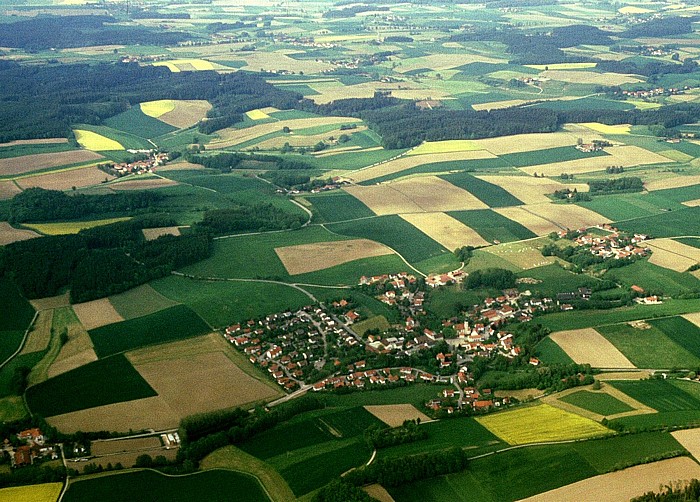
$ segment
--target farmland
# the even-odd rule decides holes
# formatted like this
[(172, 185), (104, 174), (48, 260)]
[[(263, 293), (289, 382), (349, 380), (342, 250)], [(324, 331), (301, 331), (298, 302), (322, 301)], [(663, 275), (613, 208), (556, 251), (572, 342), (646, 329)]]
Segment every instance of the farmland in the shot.
[(600, 415), (607, 416), (634, 410), (627, 404), (606, 393), (587, 391), (583, 390), (558, 398), (560, 400)]
[(73, 150), (56, 153), (48, 153), (36, 154), (15, 158), (0, 159), (0, 177), (5, 177), (21, 175), (33, 172), (70, 165), (85, 163), (98, 160), (103, 159), (101, 155), (88, 150)]
[(34, 485), (13, 487), (0, 489), (0, 500), (19, 502), (55, 502), (58, 498), (62, 489), (62, 483), (46, 483)]
[(482, 247), (489, 244), (474, 230), (466, 226), (456, 219), (445, 213), (412, 213), (399, 216), (403, 219), (449, 250), (454, 250), (464, 246)]
[(631, 286), (635, 284), (650, 292), (657, 292), (662, 294), (675, 296), (680, 294), (700, 291), (700, 280), (689, 274), (681, 273), (654, 265), (648, 261), (638, 261), (628, 266), (618, 269), (608, 271), (605, 276), (621, 283), (627, 286)]
[[(623, 352), (620, 351), (597, 331), (591, 328), (569, 331), (563, 331), (552, 334), (550, 338), (566, 352), (569, 357), (579, 364), (590, 364), (594, 367), (611, 368), (631, 368), (636, 367), (625, 356)], [(649, 367), (642, 365), (638, 367)]]
[(154, 290), (150, 285), (143, 285), (123, 293), (109, 297), (109, 301), (122, 318), (126, 320), (133, 319), (154, 313), (167, 308), (174, 306), (175, 303)]
[(42, 234), (49, 235), (56, 235), (77, 234), (80, 230), (87, 229), (110, 224), (122, 221), (126, 221), (130, 219), (130, 217), (122, 217), (120, 218), (114, 218), (98, 220), (72, 222), (52, 223), (30, 224), (25, 224), (24, 226)]
[(523, 202), (499, 186), (489, 183), (485, 177), (479, 178), (463, 173), (442, 175), (441, 178), (453, 184), (470, 192), (489, 207), (501, 207), (521, 205)]
[(487, 241), (493, 243), (496, 241), (503, 242), (507, 242), (533, 238), (537, 235), (522, 225), (494, 211), (488, 210), (475, 210), (469, 211), (448, 212), (448, 214), (473, 229)]
[(117, 141), (92, 131), (77, 129), (74, 132), (77, 142), (82, 146), (88, 150), (95, 151), (122, 150), (125, 149), (123, 145)]
[(375, 242), (364, 239), (324, 242), (276, 248), (275, 251), (290, 275), (296, 275), (325, 269), (359, 259), (394, 254), (390, 249)]

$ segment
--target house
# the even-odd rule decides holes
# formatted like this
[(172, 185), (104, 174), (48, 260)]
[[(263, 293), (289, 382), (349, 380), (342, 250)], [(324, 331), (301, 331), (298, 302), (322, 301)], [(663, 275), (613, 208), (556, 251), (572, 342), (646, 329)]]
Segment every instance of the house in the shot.
[(14, 466), (24, 466), (32, 464), (32, 459), (30, 447), (25, 445), (18, 447), (14, 454)]

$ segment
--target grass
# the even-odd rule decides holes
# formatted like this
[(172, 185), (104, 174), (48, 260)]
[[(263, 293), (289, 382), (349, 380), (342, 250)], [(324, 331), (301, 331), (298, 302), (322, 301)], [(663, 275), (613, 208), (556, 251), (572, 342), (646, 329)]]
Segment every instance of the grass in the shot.
[(562, 348), (548, 337), (538, 343), (535, 348), (535, 355), (543, 362), (547, 364), (573, 364), (574, 362)]
[(66, 502), (86, 502), (98, 499), (102, 502), (119, 502), (127, 500), (143, 500), (144, 494), (148, 493), (148, 500), (155, 502), (187, 502), (200, 499), (206, 493), (206, 499), (211, 502), (221, 502), (230, 501), (234, 492), (236, 501), (245, 502), (257, 502), (270, 500), (263, 490), (258, 480), (254, 477), (244, 473), (220, 469), (198, 472), (183, 476), (167, 476), (152, 470), (133, 471), (89, 478), (72, 482), (63, 499)]
[(676, 241), (689, 246), (697, 248), (700, 248), (700, 238), (677, 238)]
[(525, 167), (587, 158), (610, 155), (601, 150), (594, 152), (585, 153), (577, 149), (573, 146), (566, 146), (562, 147), (557, 147), (526, 152), (522, 152), (500, 155), (499, 157), (508, 164), (517, 167)]
[(509, 242), (532, 238), (536, 237), (536, 234), (518, 223), (511, 220), (491, 210), (486, 209), (478, 210), (449, 212), (448, 214), (476, 231), (480, 235), (489, 242), (499, 241), (500, 242)]
[(145, 316), (97, 328), (89, 332), (96, 354), (101, 358), (142, 347), (155, 344), (184, 339), (208, 333), (211, 329), (195, 312), (185, 305), (177, 305), (161, 311)]
[(417, 155), (442, 153), (459, 152), (479, 150), (481, 149), (478, 145), (472, 141), (466, 140), (447, 140), (443, 141), (425, 142), (409, 152), (409, 155)]
[(379, 149), (381, 150), (361, 151), (352, 151), (335, 155), (328, 157), (313, 157), (309, 155), (305, 155), (299, 159), (315, 168), (329, 169), (329, 167), (340, 170), (347, 170), (358, 169), (376, 164), (376, 163), (386, 161), (406, 151), (405, 149), (393, 150)]
[(549, 441), (558, 441), (572, 439), (582, 439), (601, 436), (610, 433), (609, 429), (589, 419), (543, 404), (535, 406), (521, 408), (477, 418), (478, 422), (504, 441), (512, 445), (516, 445)]
[(637, 368), (651, 368), (694, 367), (700, 363), (700, 359), (681, 347), (659, 330), (652, 326), (651, 329), (638, 329), (626, 324), (616, 324), (595, 328), (630, 360)]
[(529, 290), (537, 296), (556, 296), (557, 293), (568, 291), (576, 291), (578, 287), (592, 286), (600, 281), (587, 275), (574, 273), (563, 269), (559, 264), (551, 264), (523, 271), (517, 275), (522, 278), (526, 277), (542, 281), (537, 284), (523, 284), (519, 285), (519, 289), (523, 290)]
[(559, 400), (600, 415), (607, 416), (613, 415), (624, 412), (633, 411), (632, 407), (625, 403), (608, 394), (599, 392), (594, 392), (583, 390), (558, 398)]
[(675, 296), (686, 293), (700, 292), (700, 280), (690, 274), (677, 272), (652, 264), (645, 260), (641, 260), (621, 268), (611, 269), (605, 274), (605, 278), (614, 280), (627, 286), (638, 285), (650, 293), (657, 293), (665, 295)]
[(617, 227), (622, 230), (632, 233), (643, 233), (656, 238), (665, 237), (672, 237), (694, 235), (700, 235), (700, 207), (691, 207), (656, 215), (631, 220), (618, 223)]
[(25, 486), (18, 486), (0, 489), (0, 500), (16, 502), (54, 502), (58, 499), (64, 483), (57, 482), (55, 483), (48, 483)]
[(90, 363), (57, 376), (27, 389), (26, 398), (29, 409), (34, 413), (48, 417), (110, 404), (155, 396), (156, 393), (123, 355), (119, 355)]
[(654, 320), (650, 320), (649, 323), (662, 332), (671, 340), (689, 352), (697, 358), (700, 358), (700, 328), (683, 317), (676, 316), (668, 318)]
[(420, 407), (427, 401), (437, 397), (443, 387), (425, 384), (415, 384), (410, 386), (384, 390), (370, 390), (345, 394), (341, 394), (329, 393), (318, 396), (328, 407), (342, 407), (346, 406), (350, 407), (370, 405), (378, 405), (401, 404), (408, 403)]
[(0, 159), (7, 158), (12, 158), (30, 155), (48, 153), (56, 153), (74, 150), (75, 148), (71, 143), (47, 143), (45, 144), (37, 144), (19, 145), (0, 147)]
[(518, 199), (501, 187), (475, 177), (465, 173), (442, 175), (441, 178), (449, 182), (454, 185), (467, 190), (480, 200), (490, 207), (502, 207), (522, 205), (524, 203)]
[(357, 198), (343, 191), (334, 191), (327, 194), (316, 196), (305, 197), (306, 200), (311, 203), (316, 217), (322, 222), (334, 222), (374, 216), (373, 212)]
[(696, 411), (700, 410), (700, 400), (696, 397), (688, 393), (666, 380), (656, 379), (632, 381), (611, 381), (610, 384), (634, 399), (660, 412), (689, 411)]
[(65, 222), (53, 223), (44, 223), (22, 224), (26, 227), (46, 235), (57, 235), (76, 234), (82, 230), (106, 225), (131, 219), (131, 217), (120, 217), (118, 218), (113, 218), (88, 221)]
[(10, 422), (19, 420), (27, 416), (27, 411), (24, 405), (24, 402), (21, 396), (8, 396), (0, 399), (0, 421), (5, 422)]
[(16, 395), (17, 391), (13, 381), (13, 376), (19, 368), (25, 368), (30, 369), (40, 362), (47, 351), (42, 351), (26, 354), (18, 355), (12, 359), (4, 366), (0, 372), (0, 397), (11, 396)]
[(144, 113), (141, 107), (134, 106), (126, 111), (104, 120), (103, 124), (113, 129), (132, 135), (145, 138), (153, 138), (167, 134), (177, 130), (177, 128)]
[(388, 330), (390, 328), (390, 324), (384, 316), (375, 316), (368, 319), (358, 322), (354, 323), (352, 326), (353, 331), (362, 337), (367, 331), (374, 330), (379, 330), (380, 332)]
[(357, 285), (362, 275), (371, 276), (404, 271), (408, 268), (404, 261), (394, 254), (388, 255), (358, 259), (343, 264), (312, 272), (290, 276), (290, 279), (297, 283), (306, 284), (335, 285)]

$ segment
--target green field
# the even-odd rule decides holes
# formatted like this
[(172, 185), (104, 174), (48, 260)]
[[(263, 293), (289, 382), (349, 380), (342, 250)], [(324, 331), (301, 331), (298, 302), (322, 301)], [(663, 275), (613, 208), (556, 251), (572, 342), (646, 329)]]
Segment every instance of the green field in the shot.
[(534, 233), (518, 223), (511, 220), (491, 210), (485, 209), (481, 210), (459, 211), (449, 212), (448, 214), (473, 229), (489, 242), (499, 241), (500, 242), (510, 242), (537, 237)]
[(27, 389), (26, 400), (31, 412), (48, 417), (99, 406), (155, 396), (157, 394), (122, 354), (116, 356), (93, 362), (59, 375)]
[(0, 308), (2, 308), (2, 316), (0, 316), (0, 331), (8, 331), (19, 330), (23, 331), (28, 327), (32, 320), (34, 315), (34, 309), (31, 305), (21, 294), (15, 285), (6, 277), (0, 277)]
[(232, 471), (215, 469), (182, 476), (166, 476), (152, 470), (134, 471), (73, 481), (63, 499), (67, 502), (85, 502), (97, 500), (104, 502), (122, 502), (147, 499), (151, 502), (188, 502), (201, 499), (204, 493), (207, 501), (228, 502), (235, 492), (235, 501), (246, 502), (258, 502), (270, 500), (265, 493), (257, 479), (247, 474)]
[(574, 362), (562, 348), (548, 337), (538, 343), (535, 348), (535, 355), (543, 362), (547, 364), (572, 364)]
[(143, 138), (148, 138), (150, 139), (170, 133), (178, 129), (142, 112), (140, 106), (133, 106), (128, 110), (104, 120), (103, 124), (113, 129), (124, 132), (128, 134)]
[(96, 354), (101, 358), (146, 346), (156, 344), (188, 338), (208, 333), (211, 329), (195, 312), (185, 305), (177, 305), (149, 315), (109, 325), (94, 329), (89, 332)]
[(529, 290), (536, 296), (554, 296), (558, 293), (567, 291), (576, 291), (578, 287), (592, 286), (600, 281), (587, 275), (574, 273), (563, 269), (559, 264), (551, 264), (527, 270), (519, 273), (518, 276), (522, 278), (530, 278), (542, 281), (537, 284), (522, 284), (518, 286), (520, 290)]
[(30, 155), (48, 153), (55, 153), (73, 150), (76, 147), (68, 143), (47, 143), (45, 144), (39, 144), (19, 145), (0, 147), (0, 159), (8, 158), (12, 158)]
[(642, 368), (669, 368), (676, 367), (691, 368), (700, 364), (700, 359), (676, 343), (669, 337), (653, 326), (649, 329), (639, 329), (626, 324), (615, 324), (607, 326), (602, 326), (595, 329), (619, 349), (635, 366)]
[(343, 191), (333, 191), (323, 195), (305, 197), (306, 200), (312, 204), (315, 215), (319, 218), (321, 222), (334, 222), (374, 216), (373, 212), (357, 198)]
[(689, 246), (697, 248), (700, 248), (700, 238), (678, 238), (673, 240)]
[[(407, 169), (398, 172), (377, 177), (367, 181), (361, 182), (360, 185), (372, 185), (377, 183), (389, 181), (408, 176), (420, 174), (443, 173), (448, 173), (454, 171), (460, 171), (479, 172), (492, 170), (512, 170), (509, 165), (499, 158), (488, 158), (484, 159), (479, 159), (459, 161), (429, 162)], [(426, 161), (431, 157), (426, 155)]]
[(499, 157), (508, 164), (517, 167), (525, 167), (574, 160), (603, 156), (608, 156), (609, 154), (602, 150), (594, 152), (585, 153), (577, 149), (573, 146), (566, 146), (562, 147), (557, 147), (526, 152), (522, 152), (500, 155)]
[(101, 126), (82, 124), (74, 125), (75, 129), (91, 131), (118, 142), (126, 149), (151, 149), (154, 147), (147, 140), (141, 137), (105, 126)]
[(338, 169), (347, 170), (358, 169), (372, 165), (376, 163), (385, 161), (403, 153), (406, 149), (392, 150), (383, 150), (359, 151), (353, 151), (346, 153), (341, 153), (326, 157), (318, 157), (306, 156), (302, 157), (304, 162), (316, 168), (327, 169)]
[(614, 221), (620, 221), (646, 217), (667, 213), (670, 210), (677, 210), (686, 208), (683, 205), (662, 196), (657, 192), (642, 194), (635, 193), (614, 195), (594, 196), (591, 201), (583, 202), (579, 202), (578, 205), (594, 211)]
[(109, 297), (109, 301), (118, 313), (126, 320), (133, 319), (151, 314), (176, 305), (176, 303), (163, 296), (149, 286), (143, 285), (122, 293)]
[(559, 398), (559, 400), (600, 415), (607, 416), (630, 411), (634, 411), (632, 407), (625, 403), (608, 394), (599, 392), (594, 392), (582, 390)]
[(444, 175), (440, 177), (454, 185), (467, 190), (480, 200), (490, 207), (502, 207), (522, 205), (524, 203), (518, 199), (501, 187), (475, 177), (466, 173), (458, 173), (454, 174)]
[(682, 317), (677, 316), (668, 318), (653, 320), (648, 321), (650, 324), (665, 334), (671, 340), (689, 352), (697, 358), (700, 358), (700, 328), (691, 322)]
[(336, 285), (348, 285), (352, 286), (358, 284), (360, 277), (364, 276), (371, 276), (404, 271), (408, 270), (408, 266), (395, 254), (381, 256), (354, 260), (347, 263), (317, 271), (303, 274), (293, 275), (289, 278), (296, 283), (305, 284)]
[[(667, 189), (663, 190), (655, 191), (654, 194), (675, 202), (684, 202), (700, 198), (700, 185), (697, 184), (684, 187)], [(695, 147), (700, 151), (700, 145)]]
[(679, 210), (618, 223), (617, 225), (619, 229), (632, 233), (643, 233), (655, 238), (695, 235), (700, 235), (700, 207), (693, 207), (689, 208), (684, 208)]
[[(14, 395), (17, 391), (13, 383), (13, 379), (15, 372), (21, 368), (32, 368), (41, 361), (47, 351), (42, 351), (27, 354), (17, 355), (6, 364), (0, 371), (0, 396), (4, 397)], [(15, 349), (19, 346), (23, 333), (17, 331), (18, 340)], [(3, 332), (6, 334), (12, 332)]]
[(610, 382), (615, 388), (623, 392), (634, 399), (660, 412), (689, 411), (700, 411), (700, 400), (696, 397), (686, 392), (669, 381), (658, 379), (649, 379), (651, 380), (631, 381), (614, 381)]
[(604, 278), (614, 280), (627, 286), (637, 285), (643, 288), (650, 294), (655, 294), (675, 296), (685, 293), (691, 293), (700, 292), (700, 280), (688, 273), (681, 273), (652, 264), (645, 260), (641, 260), (621, 268), (611, 269), (605, 274)]

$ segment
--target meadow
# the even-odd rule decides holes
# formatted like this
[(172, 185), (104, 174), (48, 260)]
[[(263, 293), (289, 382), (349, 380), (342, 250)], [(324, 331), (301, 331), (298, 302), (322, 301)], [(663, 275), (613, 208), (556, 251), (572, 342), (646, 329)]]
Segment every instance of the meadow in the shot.
[(697, 358), (700, 358), (700, 328), (685, 318), (678, 316), (660, 319), (649, 320), (648, 323), (664, 333), (667, 337)]
[(177, 305), (152, 314), (137, 318), (107, 325), (89, 331), (96, 353), (101, 358), (149, 345), (184, 339), (208, 333), (211, 329), (195, 312), (185, 305)]
[(488, 182), (465, 173), (442, 175), (441, 178), (453, 184), (470, 192), (480, 200), (490, 207), (499, 207), (516, 206), (524, 203), (501, 187)]
[(176, 305), (176, 303), (160, 294), (148, 285), (142, 285), (128, 291), (109, 297), (109, 301), (118, 313), (126, 320), (133, 319), (151, 314)]
[(368, 217), (373, 217), (374, 213), (364, 204), (358, 199), (343, 191), (334, 191), (324, 195), (303, 197), (311, 204), (315, 214), (315, 222), (317, 219), (321, 222), (336, 222)]
[(670, 381), (658, 379), (649, 379), (651, 380), (629, 381), (614, 381), (610, 382), (611, 385), (636, 400), (660, 412), (691, 411), (696, 411), (700, 410), (700, 401), (697, 394), (694, 396), (675, 385)]
[(519, 278), (529, 278), (541, 281), (537, 284), (523, 284), (519, 285), (519, 289), (524, 290), (529, 290), (537, 296), (554, 296), (563, 291), (575, 291), (580, 287), (592, 287), (600, 281), (587, 275), (577, 274), (566, 270), (556, 263), (555, 264), (547, 265), (529, 269), (518, 274)]
[[(109, 404), (155, 396), (156, 393), (123, 355), (118, 355), (90, 363), (52, 378), (37, 385), (28, 388), (26, 392), (26, 402), (31, 411), (45, 417), (49, 417)], [(72, 389), (67, 394), (64, 389)]]
[(301, 274), (291, 275), (290, 278), (294, 283), (305, 284), (310, 284), (352, 286), (357, 285), (361, 276), (371, 276), (406, 271), (408, 267), (405, 262), (394, 253), (387, 255), (353, 260), (349, 262), (315, 271)]
[(372, 178), (366, 181), (361, 182), (362, 185), (368, 185), (390, 181), (404, 177), (422, 174), (447, 173), (455, 171), (464, 172), (483, 172), (511, 170), (510, 166), (497, 157), (479, 158), (467, 160), (452, 160), (441, 162), (428, 162), (406, 169)]
[(547, 364), (571, 364), (575, 361), (558, 345), (551, 338), (547, 337), (538, 343), (535, 348), (535, 355), (543, 362)]
[(492, 243), (497, 242), (508, 242), (534, 238), (536, 234), (515, 221), (509, 219), (496, 212), (488, 209), (484, 210), (458, 211), (448, 212), (449, 215), (473, 229), (487, 241)]
[(75, 147), (67, 142), (61, 143), (49, 143), (23, 144), (8, 146), (0, 146), (0, 159), (8, 158), (12, 158), (45, 153), (56, 153), (74, 150)]
[(652, 216), (644, 217), (618, 223), (617, 227), (622, 230), (632, 233), (643, 233), (651, 236), (655, 238), (695, 235), (700, 235), (700, 207), (691, 207)]
[(577, 203), (581, 206), (594, 211), (614, 221), (632, 220), (638, 218), (642, 218), (662, 214), (666, 217), (669, 210), (674, 210), (684, 209), (683, 205), (673, 201), (656, 193), (638, 194), (635, 193), (631, 194), (626, 194), (598, 196), (594, 197), (591, 201), (581, 202)]
[(603, 416), (608, 416), (634, 410), (631, 406), (606, 393), (600, 392), (594, 392), (583, 390), (559, 398), (559, 400), (567, 403)]
[(103, 124), (115, 130), (122, 131), (131, 135), (143, 138), (155, 138), (173, 132), (176, 128), (144, 113), (139, 106), (132, 106), (130, 109), (117, 115), (111, 117), (103, 121)]
[(641, 260), (621, 268), (611, 269), (605, 274), (605, 278), (614, 280), (629, 287), (636, 285), (641, 287), (650, 294), (657, 294), (675, 296), (686, 293), (693, 293), (700, 292), (700, 280), (690, 274), (677, 272), (653, 264), (645, 260)]

